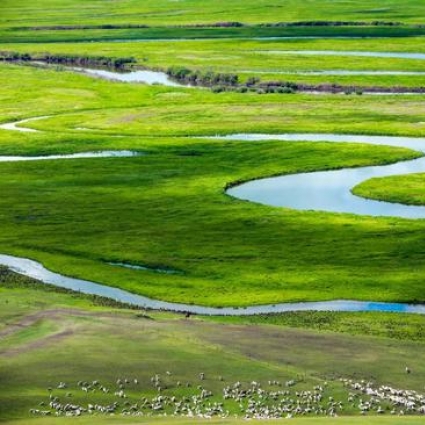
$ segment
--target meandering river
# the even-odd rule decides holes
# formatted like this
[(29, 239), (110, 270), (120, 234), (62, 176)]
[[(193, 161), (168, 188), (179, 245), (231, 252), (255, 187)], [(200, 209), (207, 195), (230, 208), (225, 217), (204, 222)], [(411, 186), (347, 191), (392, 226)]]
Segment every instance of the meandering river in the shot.
[[(365, 199), (352, 194), (351, 189), (358, 184), (371, 178), (425, 172), (425, 156), (417, 159), (388, 165), (351, 168), (336, 170), (295, 174), (255, 180), (230, 188), (226, 193), (237, 198), (267, 205), (285, 207), (300, 210), (312, 210), (375, 216), (383, 216), (407, 218), (412, 219), (425, 218), (425, 206), (415, 206)], [(326, 134), (282, 134), (278, 135), (262, 134), (237, 134), (217, 138), (227, 140), (236, 140), (259, 141), (263, 140), (333, 142), (346, 143), (362, 143), (393, 146), (410, 148), (425, 153), (425, 138), (394, 137), (386, 136), (365, 136)]]
[(40, 156), (0, 156), (0, 162), (10, 162), (33, 161), (49, 160), (66, 159), (72, 159), (95, 158), (125, 157), (132, 157), (141, 155), (141, 153), (133, 151), (125, 150), (119, 151), (103, 151), (89, 152), (69, 154), (63, 154)]
[[(261, 203), (303, 210), (318, 210), (380, 216), (393, 216), (409, 218), (425, 218), (425, 207), (396, 204), (368, 200), (354, 196), (349, 192), (352, 186), (368, 178), (425, 171), (425, 158), (384, 166), (362, 167), (357, 168), (297, 174), (252, 181), (229, 189), (228, 194), (239, 198)], [(17, 272), (50, 284), (86, 293), (106, 297), (147, 308), (180, 311), (209, 315), (245, 315), (307, 310), (326, 311), (387, 311), (425, 314), (425, 305), (410, 305), (399, 303), (366, 302), (346, 300), (319, 302), (289, 303), (255, 306), (243, 308), (217, 308), (167, 302), (154, 300), (115, 288), (88, 281), (68, 277), (49, 271), (39, 263), (28, 259), (5, 255), (0, 255), (0, 264), (8, 267)], [(323, 134), (236, 134), (217, 138), (227, 140), (259, 141), (264, 140), (360, 143), (408, 147), (425, 153), (425, 138)], [(30, 157), (8, 156), (0, 157), (0, 162), (109, 157), (131, 157), (139, 154), (131, 151), (103, 151), (72, 154)], [(8, 130), (21, 131), (29, 130), (19, 126), (42, 116), (17, 122), (2, 124), (0, 128)]]
[(42, 264), (28, 259), (5, 255), (0, 255), (0, 265), (4, 265), (16, 272), (49, 284), (83, 293), (101, 296), (145, 308), (208, 315), (248, 315), (312, 310), (317, 311), (389, 311), (393, 312), (425, 314), (425, 305), (413, 305), (398, 303), (366, 302), (341, 300), (322, 302), (287, 303), (252, 306), (241, 308), (226, 307), (218, 308), (168, 302), (155, 300), (119, 289), (84, 280), (67, 277), (47, 270)]
[[(414, 207), (366, 200), (352, 196), (349, 192), (351, 185), (370, 177), (425, 171), (425, 157), (416, 160), (401, 162), (387, 166), (367, 167), (312, 173), (305, 173), (265, 179), (246, 183), (228, 190), (229, 195), (253, 201), (299, 209), (322, 209), (328, 211), (340, 211), (374, 215), (393, 215), (413, 217), (425, 217), (425, 207)], [(344, 300), (317, 302), (285, 303), (264, 305), (241, 308), (217, 308), (168, 302), (155, 300), (119, 289), (89, 281), (67, 277), (50, 271), (38, 262), (8, 255), (0, 255), (0, 264), (8, 267), (15, 272), (34, 278), (46, 283), (84, 293), (101, 296), (146, 308), (210, 315), (246, 315), (310, 310), (321, 311), (386, 311), (425, 314), (425, 305), (411, 305), (400, 303), (390, 303)], [(425, 138), (323, 134), (307, 134), (236, 134), (217, 138), (228, 140), (260, 141), (265, 140), (367, 143), (380, 145), (401, 146), (425, 152)], [(131, 157), (140, 154), (132, 151), (101, 151), (62, 155), (39, 156), (35, 157), (9, 156), (0, 157), (0, 162), (114, 157)], [(12, 124), (3, 124), (1, 128), (17, 131), (26, 131), (18, 126), (31, 120), (27, 119)], [(365, 203), (365, 209), (358, 210), (357, 202)], [(142, 273), (146, 267), (138, 267)], [(113, 266), (122, 266), (122, 264), (109, 264)]]

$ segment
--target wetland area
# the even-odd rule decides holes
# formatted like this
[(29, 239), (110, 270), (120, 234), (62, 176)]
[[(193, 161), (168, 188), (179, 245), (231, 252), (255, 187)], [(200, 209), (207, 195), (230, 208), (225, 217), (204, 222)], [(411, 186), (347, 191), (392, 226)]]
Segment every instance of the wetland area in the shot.
[(243, 0), (206, 2), (133, 1), (105, 2), (66, 0), (43, 0), (35, 6), (19, 0), (0, 5), (0, 340), (0, 422), (9, 425), (60, 425), (71, 418), (75, 423), (184, 425), (206, 421), (226, 425), (268, 419), (287, 420), (296, 425), (328, 425), (332, 420), (351, 425), (418, 425), (425, 415), (425, 300), (424, 295), (425, 253), (425, 61), (423, 6), (420, 1), (313, 0), (309, 3)]

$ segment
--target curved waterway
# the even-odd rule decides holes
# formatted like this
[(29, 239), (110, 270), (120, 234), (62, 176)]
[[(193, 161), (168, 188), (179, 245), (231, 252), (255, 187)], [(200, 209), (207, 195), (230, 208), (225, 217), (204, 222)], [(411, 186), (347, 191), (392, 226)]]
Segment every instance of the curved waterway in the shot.
[[(352, 194), (351, 189), (358, 184), (371, 178), (425, 172), (425, 156), (414, 160), (404, 161), (389, 165), (352, 168), (328, 171), (293, 174), (251, 181), (231, 188), (227, 190), (228, 194), (237, 198), (272, 206), (285, 207), (300, 210), (309, 210), (375, 216), (397, 217), (413, 219), (425, 218), (425, 206), (415, 206), (365, 199)], [(411, 148), (418, 151), (425, 153), (425, 138), (394, 137), (380, 136), (364, 136), (325, 134), (282, 134), (278, 135), (260, 134), (237, 134), (217, 138), (227, 140), (241, 140), (256, 141), (267, 140), (325, 142), (363, 143)]]
[(339, 50), (341, 51), (333, 50), (256, 50), (256, 52), (270, 54), (298, 55), (307, 55), (330, 56), (346, 56), (365, 57), (388, 58), (406, 59), (421, 60), (425, 60), (425, 53), (405, 52), (389, 52), (367, 51), (347, 51)]
[(67, 277), (50, 271), (41, 264), (32, 260), (6, 255), (0, 255), (0, 265), (6, 266), (15, 272), (41, 281), (45, 283), (83, 293), (105, 297), (144, 308), (207, 315), (231, 315), (238, 316), (296, 311), (306, 311), (310, 310), (319, 311), (381, 311), (392, 312), (425, 314), (425, 305), (416, 305), (397, 303), (369, 302), (339, 300), (335, 301), (319, 302), (288, 303), (251, 306), (240, 308), (226, 307), (218, 308), (160, 301), (155, 300), (119, 289), (84, 280)]
[(126, 157), (132, 157), (141, 155), (141, 153), (133, 151), (125, 150), (119, 151), (103, 151), (89, 152), (70, 154), (44, 155), (46, 156), (0, 156), (0, 162), (9, 162), (32, 161), (48, 160), (67, 159), (73, 159), (96, 158)]
[(27, 132), (38, 132), (38, 130), (33, 129), (25, 127), (21, 127), (21, 125), (30, 122), (40, 120), (45, 118), (49, 118), (46, 116), (42, 116), (38, 117), (34, 117), (25, 119), (19, 121), (11, 122), (0, 124), (0, 129), (16, 131)]

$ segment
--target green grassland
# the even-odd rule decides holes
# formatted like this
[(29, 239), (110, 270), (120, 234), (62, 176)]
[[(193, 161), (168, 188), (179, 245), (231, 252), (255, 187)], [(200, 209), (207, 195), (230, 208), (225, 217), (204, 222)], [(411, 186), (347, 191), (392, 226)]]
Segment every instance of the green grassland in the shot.
[(148, 0), (141, 3), (136, 0), (126, 0), (118, 2), (100, 0), (88, 2), (81, 0), (43, 0), (34, 5), (22, 0), (4, 0), (1, 6), (1, 26), (9, 27), (63, 25), (73, 25), (77, 23), (92, 24), (146, 24), (150, 25), (212, 23), (223, 21), (237, 21), (250, 23), (290, 21), (324, 20), (363, 21), (397, 21), (407, 23), (423, 23), (421, 2), (416, 0), (408, 0), (401, 3), (394, 0), (353, 1), (337, 2), (330, 0), (311, 0), (301, 3), (296, 0), (290, 0), (282, 4), (267, 0), (258, 1), (250, 0), (228, 2), (221, 0), (206, 3), (201, 0), (190, 0), (175, 3), (165, 0)]
[(211, 317), (209, 319), (216, 322), (253, 325), (260, 324), (283, 326), (329, 332), (336, 332), (345, 333), (353, 335), (367, 335), (375, 337), (383, 337), (401, 340), (425, 340), (425, 324), (422, 315), (402, 315), (395, 313), (375, 313), (367, 312), (357, 313), (310, 311), (301, 312), (288, 312), (284, 314), (269, 314), (250, 316), (221, 317), (223, 316)]
[[(88, 2), (72, 0), (63, 1), (53, 0), (44, 0), (36, 6), (23, 1), (5, 0), (0, 7), (0, 39), (4, 42), (35, 42), (44, 43), (54, 41), (100, 41), (118, 39), (193, 38), (300, 36), (350, 36), (373, 37), (385, 36), (400, 37), (424, 34), (424, 29), (419, 24), (423, 24), (421, 4), (414, 0), (403, 2), (376, 0), (372, 2), (362, 1), (350, 1), (342, 2), (310, 0), (301, 4), (296, 0), (286, 1), (284, 6), (268, 0), (259, 2), (251, 0), (241, 1), (233, 1), (231, 5), (221, 0), (208, 3), (198, 0), (171, 3), (167, 0), (139, 2), (131, 0), (117, 2), (100, 0)], [(303, 26), (274, 28), (261, 25), (279, 22), (299, 22), (302, 21), (334, 21), (374, 23), (368, 26)], [(222, 22), (241, 22), (244, 26), (238, 27), (195, 27), (200, 24), (204, 26), (212, 25)], [(382, 25), (382, 22), (392, 22), (398, 25)], [(131, 28), (131, 26), (148, 26), (148, 28)], [(64, 26), (61, 30), (54, 29), (59, 26)], [(85, 29), (78, 29), (82, 25)]]
[[(343, 55), (343, 51), (402, 52), (424, 53), (424, 43), (421, 37), (405, 38), (358, 39), (354, 40), (336, 39), (260, 41), (250, 40), (228, 40), (164, 41), (111, 43), (86, 43), (12, 44), (6, 43), (0, 44), (0, 50), (36, 54), (58, 54), (121, 57), (134, 57), (140, 67), (165, 70), (170, 67), (186, 67), (191, 69), (238, 74), (240, 81), (245, 81), (250, 77), (257, 77), (264, 81), (289, 81), (308, 84), (331, 83), (349, 85), (393, 87), (425, 87), (425, 75), (359, 75), (355, 76), (327, 75), (314, 76), (298, 74), (313, 71), (369, 71), (423, 72), (423, 60), (370, 57), (352, 57)], [(300, 54), (280, 54), (275, 52), (294, 51), (300, 50), (333, 50), (342, 51), (341, 56), (306, 55)]]
[[(425, 266), (419, 249), (424, 221), (370, 218), (270, 208), (236, 200), (225, 195), (224, 189), (232, 183), (271, 175), (382, 163), (417, 157), (417, 153), (402, 149), (362, 145), (267, 142), (255, 143), (218, 141), (174, 136), (257, 131), (348, 131), (421, 135), (423, 131), (417, 121), (424, 121), (421, 98), (301, 96), (213, 94), (208, 91), (112, 83), (66, 72), (1, 65), (6, 81), (2, 93), (2, 121), (28, 117), (36, 106), (38, 115), (55, 115), (30, 125), (46, 131), (32, 134), (1, 131), (1, 154), (65, 153), (106, 149), (131, 149), (146, 153), (140, 157), (2, 164), (0, 212), (2, 223), (0, 251), (40, 260), (49, 268), (69, 275), (93, 280), (157, 298), (210, 305), (243, 305), (294, 300), (319, 300), (341, 298), (410, 301), (423, 301), (422, 278)], [(119, 262), (180, 270), (181, 274), (171, 275), (112, 267), (108, 262)], [(77, 131), (80, 126), (96, 131)]]
[(411, 174), (409, 175), (388, 177), (379, 179), (371, 179), (357, 186), (353, 189), (353, 193), (368, 198), (414, 205), (425, 205), (425, 199), (424, 174)]
[(246, 132), (328, 132), (367, 134), (386, 134), (420, 136), (425, 134), (423, 103), (424, 96), (351, 96), (269, 95), (222, 93), (217, 95), (205, 90), (181, 89), (112, 83), (64, 71), (39, 69), (29, 67), (1, 66), (1, 71), (8, 81), (2, 93), (3, 101), (1, 122), (34, 116), (33, 109), (37, 105), (37, 116), (50, 115), (54, 117), (28, 123), (30, 127), (53, 132), (82, 128), (89, 129), (83, 135), (90, 135), (90, 131), (97, 131), (100, 138), (104, 135), (151, 136), (200, 136)]
[[(395, 334), (389, 337), (371, 337), (367, 329), (357, 326), (359, 321), (377, 327), (376, 323), (399, 330), (414, 329), (418, 326), (418, 317), (413, 315), (389, 315), (353, 313), (344, 314), (345, 320), (353, 322), (351, 335), (314, 329), (299, 329), (284, 320), (273, 324), (261, 323), (254, 318), (245, 318), (245, 323), (228, 318), (219, 323), (196, 316), (188, 319), (176, 314), (118, 309), (94, 303), (91, 297), (55, 289), (9, 272), (0, 267), (0, 361), (0, 376), (2, 384), (0, 388), (0, 416), (2, 420), (24, 418), (28, 422), (28, 409), (39, 408), (39, 402), (49, 402), (48, 386), (52, 388), (54, 395), (73, 403), (107, 403), (114, 399), (113, 394), (103, 394), (99, 391), (87, 394), (78, 389), (77, 382), (99, 380), (104, 386), (113, 387), (117, 378), (138, 378), (139, 385), (127, 385), (126, 391), (131, 402), (143, 397), (152, 397), (158, 393), (150, 382), (150, 376), (161, 374), (164, 384), (163, 395), (188, 396), (197, 393), (198, 384), (213, 392), (213, 400), (219, 400), (222, 386), (239, 381), (245, 385), (254, 380), (266, 386), (269, 380), (289, 381), (295, 378), (297, 391), (328, 383), (324, 395), (343, 401), (347, 393), (338, 379), (371, 380), (378, 385), (388, 385), (398, 388), (422, 391), (425, 369), (422, 355), (425, 341), (423, 335), (416, 341), (400, 341)], [(388, 424), (415, 424), (419, 417), (377, 419), (371, 411), (366, 423)], [(134, 418), (105, 418), (100, 415), (88, 423), (133, 423)], [(189, 420), (182, 418), (149, 418), (151, 422), (185, 424)], [(59, 382), (66, 382), (71, 396), (65, 398), (65, 391), (55, 389)], [(56, 424), (57, 419), (31, 419), (31, 423)], [(346, 405), (343, 415), (356, 413), (356, 408)], [(356, 419), (344, 416), (344, 423), (357, 424)], [(235, 418), (216, 423), (239, 424)], [(405, 374), (404, 367), (406, 363), (412, 369), (412, 374)], [(240, 409), (230, 403), (231, 416)], [(74, 417), (75, 422), (84, 424), (88, 419)], [(328, 423), (329, 419), (319, 418), (314, 424)], [(304, 313), (296, 313), (291, 316), (304, 320)], [(298, 419), (294, 423), (311, 423), (306, 419)], [(198, 375), (205, 372), (206, 380), (200, 381)], [(177, 381), (192, 385), (179, 387)], [(60, 418), (62, 424), (68, 418)]]

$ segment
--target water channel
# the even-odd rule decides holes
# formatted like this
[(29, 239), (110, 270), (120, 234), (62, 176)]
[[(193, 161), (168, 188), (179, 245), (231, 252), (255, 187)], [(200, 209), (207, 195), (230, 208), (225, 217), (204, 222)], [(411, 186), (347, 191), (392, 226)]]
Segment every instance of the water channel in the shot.
[(185, 304), (159, 301), (125, 291), (120, 289), (99, 284), (89, 281), (67, 277), (47, 270), (43, 265), (33, 260), (0, 254), (0, 265), (6, 266), (17, 273), (22, 274), (49, 284), (83, 293), (105, 297), (144, 308), (207, 315), (249, 315), (298, 311), (380, 311), (425, 314), (425, 305), (419, 305), (396, 303), (369, 302), (341, 300), (320, 302), (287, 303), (252, 306), (242, 308), (226, 307), (220, 308), (199, 306), (191, 304)]
[(119, 72), (99, 69), (81, 68), (70, 68), (76, 71), (82, 72), (86, 74), (111, 80), (133, 83), (143, 83), (151, 85), (159, 84), (174, 87), (190, 87), (190, 86), (177, 83), (169, 78), (166, 73), (162, 72), (146, 70), (139, 70), (127, 72)]
[[(255, 180), (230, 188), (226, 193), (237, 198), (267, 205), (285, 207), (300, 210), (310, 210), (374, 216), (398, 217), (412, 219), (425, 218), (425, 206), (415, 206), (365, 199), (352, 194), (351, 189), (359, 183), (372, 178), (425, 172), (425, 156), (411, 161), (404, 161), (389, 165), (348, 168), (337, 170), (302, 173)], [(354, 143), (362, 143), (410, 148), (425, 153), (425, 138), (394, 137), (386, 136), (365, 136), (326, 134), (282, 134), (278, 135), (262, 134), (237, 134), (228, 136), (216, 137), (225, 140), (235, 140), (258, 141), (267, 140)]]
[(406, 59), (421, 60), (425, 60), (425, 53), (407, 52), (388, 52), (366, 51), (321, 50), (255, 50), (256, 52), (268, 54), (296, 55), (330, 56), (345, 56), (364, 57), (387, 58)]

